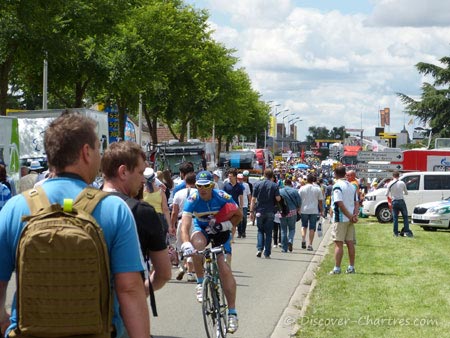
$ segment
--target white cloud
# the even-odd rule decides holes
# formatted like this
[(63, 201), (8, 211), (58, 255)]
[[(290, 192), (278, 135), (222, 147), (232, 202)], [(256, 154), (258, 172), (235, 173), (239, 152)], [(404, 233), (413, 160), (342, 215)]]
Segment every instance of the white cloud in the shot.
[[(274, 100), (298, 114), (304, 121), (298, 124), (301, 132), (300, 139), (304, 139), (309, 126), (324, 126), (330, 129), (344, 125), (350, 128), (365, 128), (365, 135), (373, 135), (375, 127), (378, 123), (378, 110), (386, 107), (391, 107), (391, 122), (390, 131), (401, 131), (405, 120), (402, 104), (395, 93), (400, 92), (413, 96), (419, 94), (423, 79), (414, 66), (419, 62), (437, 63), (440, 58), (448, 54), (450, 35), (450, 26), (429, 26), (433, 22), (450, 12), (450, 4), (435, 1), (387, 0), (377, 2), (374, 11), (369, 17), (361, 14), (343, 14), (337, 10), (326, 12), (296, 7), (289, 1), (248, 0), (232, 1), (219, 0), (211, 3), (215, 9), (232, 15), (231, 25), (225, 26), (213, 23), (216, 40), (222, 42), (229, 48), (235, 48), (240, 59), (239, 66), (245, 67), (252, 80), (254, 88), (260, 92), (264, 100)], [(445, 13), (441, 15), (434, 11), (435, 17), (429, 14), (430, 8), (436, 9), (437, 3)], [(382, 20), (386, 15), (397, 19), (396, 24)], [(407, 19), (418, 24), (404, 24)], [(421, 2), (428, 4), (425, 9)]]
[(448, 26), (450, 21), (450, 2), (439, 0), (382, 0), (376, 2), (372, 15), (368, 18), (367, 23), (372, 25), (383, 26), (411, 26), (415, 27), (438, 26)]

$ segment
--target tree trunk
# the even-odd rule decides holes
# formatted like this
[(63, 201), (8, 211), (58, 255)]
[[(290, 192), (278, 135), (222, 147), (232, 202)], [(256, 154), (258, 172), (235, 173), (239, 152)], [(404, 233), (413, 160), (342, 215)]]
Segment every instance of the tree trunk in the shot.
[(11, 71), (13, 58), (12, 55), (8, 55), (6, 61), (0, 64), (0, 115), (6, 116), (6, 110), (8, 107), (8, 82), (10, 71)]
[(76, 83), (75, 88), (75, 100), (74, 104), (75, 104), (74, 108), (82, 108), (83, 106), (83, 100), (86, 89), (89, 83), (89, 80), (87, 80), (83, 82), (80, 81)]
[(118, 99), (117, 102), (119, 117), (119, 136), (120, 140), (124, 140), (125, 132), (126, 112), (125, 114), (126, 101), (124, 100)]
[(215, 162), (217, 166), (219, 165), (220, 155), (222, 147), (222, 137), (221, 135), (217, 137), (217, 151), (216, 155), (218, 157), (214, 160), (217, 162)]

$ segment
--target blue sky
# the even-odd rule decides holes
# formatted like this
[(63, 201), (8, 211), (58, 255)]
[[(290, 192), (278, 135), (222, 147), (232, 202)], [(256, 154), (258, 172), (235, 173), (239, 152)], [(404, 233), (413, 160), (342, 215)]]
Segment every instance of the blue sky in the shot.
[[(419, 96), (422, 83), (432, 79), (420, 76), (415, 67), (418, 62), (437, 63), (441, 57), (449, 55), (450, 31), (450, 2), (437, 0), (254, 0), (189, 0), (195, 7), (208, 9), (210, 13), (210, 26), (217, 41), (224, 43), (226, 47), (236, 49), (240, 67), (244, 67), (252, 80), (253, 88), (259, 92), (265, 101), (274, 101), (280, 105), (278, 110), (289, 109), (285, 114), (300, 117), (298, 138), (303, 140), (311, 126), (359, 128), (364, 128), (364, 135), (374, 135), (375, 127), (379, 125), (379, 110), (389, 106), (391, 113), (391, 124), (386, 131), (397, 132), (412, 118), (404, 113), (404, 108), (396, 93), (400, 92), (415, 97)], [(407, 127), (410, 131), (419, 124), (415, 121), (413, 125)]]

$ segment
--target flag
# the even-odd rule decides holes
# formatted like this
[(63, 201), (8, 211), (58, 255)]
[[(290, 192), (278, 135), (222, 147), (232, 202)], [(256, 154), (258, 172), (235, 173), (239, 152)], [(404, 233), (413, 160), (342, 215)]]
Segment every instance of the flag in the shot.
[(389, 125), (390, 127), (390, 108), (386, 107), (385, 109), (384, 107), (384, 115), (385, 125)]
[(301, 158), (303, 162), (305, 158), (305, 153), (303, 148), (301, 152)]
[(384, 110), (380, 110), (380, 123), (381, 127), (385, 127), (385, 112)]
[(413, 125), (414, 121), (414, 117), (413, 119), (412, 117), (408, 123), (409, 127), (411, 125)]

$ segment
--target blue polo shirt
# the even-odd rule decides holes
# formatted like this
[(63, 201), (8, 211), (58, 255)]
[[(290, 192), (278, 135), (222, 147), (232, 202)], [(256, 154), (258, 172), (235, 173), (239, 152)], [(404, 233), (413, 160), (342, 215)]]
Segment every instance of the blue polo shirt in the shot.
[(275, 197), (280, 196), (279, 189), (278, 185), (274, 182), (270, 180), (266, 179), (259, 182), (254, 185), (253, 194), (251, 195), (257, 199), (255, 211), (262, 213), (270, 213), (275, 212)]

